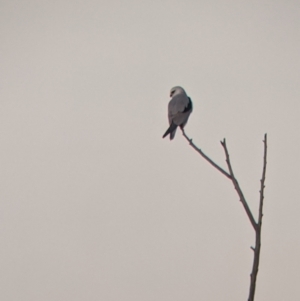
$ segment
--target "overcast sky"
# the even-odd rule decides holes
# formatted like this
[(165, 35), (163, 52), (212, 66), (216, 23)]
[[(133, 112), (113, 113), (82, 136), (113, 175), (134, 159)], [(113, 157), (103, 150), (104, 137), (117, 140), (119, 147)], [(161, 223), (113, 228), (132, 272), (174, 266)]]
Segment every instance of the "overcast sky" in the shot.
[(194, 110), (185, 131), (200, 148), (225, 168), (224, 153), (219, 141), (226, 138), (235, 172), (251, 208), (257, 217), (263, 154), (263, 135), (268, 132), (268, 163), (263, 224), (261, 259), (255, 300), (294, 301), (300, 294), (299, 278), (300, 268), (299, 212), (300, 208), (299, 118), (300, 80), (300, 2), (295, 0), (226, 1), (208, 0), (170, 1), (61, 0), (37, 1), (0, 0), (1, 55), (0, 60), (0, 184), (0, 299), (14, 301), (82, 301), (154, 301), (247, 300), (253, 256), (254, 233), (231, 182), (207, 163), (192, 149), (179, 131), (172, 142), (161, 137), (168, 127), (167, 110), (170, 88), (181, 84), (194, 102)]

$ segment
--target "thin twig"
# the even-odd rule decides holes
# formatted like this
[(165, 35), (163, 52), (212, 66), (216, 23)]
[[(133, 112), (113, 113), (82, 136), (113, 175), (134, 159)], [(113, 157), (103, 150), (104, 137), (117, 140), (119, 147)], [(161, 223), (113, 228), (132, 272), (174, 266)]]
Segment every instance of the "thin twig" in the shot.
[(183, 136), (184, 136), (192, 147), (206, 160), (213, 166), (218, 170), (224, 175), (228, 178), (231, 179), (231, 177), (229, 173), (228, 173), (218, 165), (212, 160), (200, 149), (191, 141), (193, 140), (189, 138), (185, 133), (184, 129), (182, 129)]
[(226, 141), (225, 138), (222, 142), (221, 140), (221, 145), (223, 146), (225, 153), (227, 166), (230, 173), (231, 179), (236, 190), (239, 196), (241, 202), (243, 206), (254, 229), (255, 231), (257, 228), (257, 224), (250, 209), (246, 200), (241, 189), (237, 180), (234, 175), (232, 167), (230, 160), (229, 153), (226, 145)]
[(250, 278), (251, 279), (250, 283), (249, 296), (248, 301), (254, 301), (255, 290), (256, 288), (256, 283), (259, 267), (260, 254), (261, 246), (261, 232), (262, 226), (263, 208), (264, 192), (266, 175), (267, 157), (267, 135), (265, 134), (263, 142), (264, 142), (264, 150), (263, 169), (261, 181), (260, 194), (259, 210), (258, 223), (256, 231), (256, 244), (254, 249), (254, 256), (252, 270)]
[(262, 224), (263, 210), (264, 191), (265, 185), (266, 174), (267, 158), (267, 133), (266, 135), (265, 133), (263, 142), (264, 144), (264, 150), (263, 169), (261, 182), (260, 193), (259, 214), (258, 223), (260, 225)]

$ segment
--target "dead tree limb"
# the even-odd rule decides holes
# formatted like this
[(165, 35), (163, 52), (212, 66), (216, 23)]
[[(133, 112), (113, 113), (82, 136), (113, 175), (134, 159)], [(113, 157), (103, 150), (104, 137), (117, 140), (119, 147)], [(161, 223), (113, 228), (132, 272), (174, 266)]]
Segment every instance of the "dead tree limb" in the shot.
[(254, 217), (245, 198), (241, 188), (234, 174), (230, 159), (230, 158), (225, 139), (220, 142), (225, 152), (225, 156), (228, 169), (228, 173), (211, 159), (200, 149), (196, 146), (193, 142), (185, 133), (183, 129), (182, 130), (183, 135), (192, 147), (206, 160), (226, 177), (231, 180), (248, 217), (253, 228), (255, 232), (255, 247), (251, 247), (254, 253), (253, 263), (252, 270), (250, 277), (250, 287), (249, 292), (248, 301), (254, 301), (256, 285), (257, 276), (259, 268), (259, 264), (261, 244), (261, 234), (263, 211), (264, 192), (266, 175), (267, 157), (267, 134), (264, 135), (264, 141), (263, 139), (264, 146), (263, 169), (260, 188), (259, 208), (258, 217), (258, 221), (256, 222)]
[(183, 136), (187, 139), (190, 145), (206, 160), (218, 170), (224, 175), (228, 178), (231, 179), (231, 175), (218, 165), (205, 154), (204, 154), (202, 150), (197, 147), (192, 141), (185, 133), (183, 129), (182, 130)]
[(255, 231), (256, 237), (255, 247), (253, 248), (252, 248), (254, 252), (254, 256), (252, 270), (250, 277), (250, 283), (249, 296), (248, 301), (253, 301), (254, 299), (255, 292), (256, 286), (256, 281), (259, 268), (260, 253), (261, 245), (261, 234), (262, 224), (263, 210), (264, 192), (266, 175), (267, 157), (267, 134), (265, 134), (263, 142), (264, 144), (264, 148), (263, 167), (260, 189), (260, 198), (259, 205), (258, 220), (257, 227)]
[(236, 190), (239, 196), (240, 200), (243, 205), (245, 210), (252, 225), (254, 229), (255, 231), (257, 227), (257, 223), (256, 223), (254, 218), (248, 205), (242, 191), (236, 178), (234, 175), (232, 167), (230, 160), (229, 153), (226, 145), (226, 141), (224, 138), (222, 142), (221, 140), (221, 145), (223, 146), (226, 158), (226, 161), (228, 168), (234, 187)]

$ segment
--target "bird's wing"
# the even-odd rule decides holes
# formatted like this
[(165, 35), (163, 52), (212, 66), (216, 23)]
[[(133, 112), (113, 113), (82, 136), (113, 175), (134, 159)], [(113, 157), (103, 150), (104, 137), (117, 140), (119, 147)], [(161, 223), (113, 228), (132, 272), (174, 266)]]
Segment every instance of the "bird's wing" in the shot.
[(192, 110), (192, 104), (190, 98), (185, 95), (183, 95), (179, 94), (179, 95), (174, 96), (169, 103), (168, 110), (169, 123), (171, 124), (173, 121), (176, 125), (180, 125), (187, 122), (187, 120)]

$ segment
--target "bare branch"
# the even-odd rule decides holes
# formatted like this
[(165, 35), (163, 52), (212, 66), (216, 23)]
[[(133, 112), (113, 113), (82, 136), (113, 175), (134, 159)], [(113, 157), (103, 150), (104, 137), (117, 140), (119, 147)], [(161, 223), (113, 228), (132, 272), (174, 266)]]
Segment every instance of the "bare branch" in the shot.
[(265, 134), (263, 142), (264, 144), (264, 150), (263, 169), (261, 182), (260, 193), (259, 214), (258, 219), (258, 223), (256, 231), (256, 244), (254, 250), (254, 256), (251, 277), (248, 301), (254, 301), (254, 298), (256, 286), (256, 281), (258, 273), (259, 267), (260, 254), (261, 244), (261, 232), (262, 226), (263, 208), (264, 192), (266, 175), (267, 157), (267, 135)]
[(263, 205), (264, 195), (265, 181), (266, 175), (267, 157), (267, 134), (265, 134), (263, 142), (264, 144), (264, 152), (263, 167), (262, 178), (261, 180), (260, 195), (259, 212), (258, 223), (261, 227), (262, 222), (263, 212)]
[(265, 134), (263, 142), (264, 142), (264, 148), (263, 169), (261, 181), (260, 192), (259, 210), (258, 217), (258, 222), (256, 222), (245, 198), (238, 182), (234, 174), (230, 160), (225, 138), (221, 143), (225, 153), (226, 161), (229, 173), (223, 169), (213, 161), (199, 149), (185, 133), (183, 129), (182, 130), (183, 135), (192, 147), (207, 161), (224, 175), (231, 180), (250, 221), (255, 231), (256, 236), (255, 243), (255, 247), (250, 246), (254, 253), (253, 265), (251, 275), (250, 285), (248, 301), (254, 301), (254, 298), (256, 286), (256, 281), (258, 272), (260, 255), (261, 243), (261, 234), (263, 211), (263, 207), (264, 193), (266, 173), (267, 159), (267, 134)]
[(230, 174), (229, 174), (223, 169), (213, 161), (205, 154), (204, 154), (202, 150), (197, 147), (192, 141), (185, 133), (184, 129), (182, 129), (183, 136), (184, 136), (192, 147), (206, 160), (213, 166), (218, 170), (224, 175), (228, 178), (231, 179), (231, 178)]
[(241, 189), (237, 180), (234, 175), (230, 160), (229, 153), (226, 145), (226, 141), (224, 138), (224, 140), (220, 142), (224, 149), (226, 158), (226, 162), (229, 170), (232, 182), (239, 196), (241, 202), (243, 206), (254, 229), (255, 231), (257, 228), (257, 224), (248, 205)]

